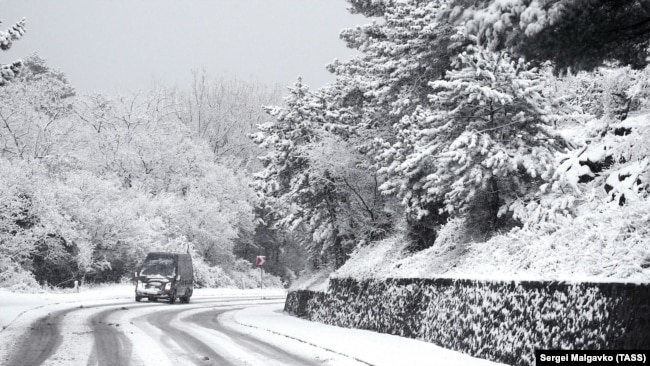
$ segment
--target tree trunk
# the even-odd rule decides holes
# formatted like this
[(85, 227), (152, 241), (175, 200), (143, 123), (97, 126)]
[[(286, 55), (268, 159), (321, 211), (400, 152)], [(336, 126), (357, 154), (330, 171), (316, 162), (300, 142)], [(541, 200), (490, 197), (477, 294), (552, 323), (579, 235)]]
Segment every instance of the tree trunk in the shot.
[(498, 214), (500, 206), (499, 188), (497, 178), (493, 176), (490, 178), (488, 190), (487, 198), (489, 217), (489, 227), (491, 232), (495, 231), (498, 227)]

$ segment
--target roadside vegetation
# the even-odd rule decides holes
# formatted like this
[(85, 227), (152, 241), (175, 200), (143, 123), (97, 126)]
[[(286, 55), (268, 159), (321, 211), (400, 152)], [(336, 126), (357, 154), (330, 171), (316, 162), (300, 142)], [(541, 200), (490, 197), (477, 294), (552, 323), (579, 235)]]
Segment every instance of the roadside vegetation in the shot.
[(320, 280), (338, 269), (337, 276), (430, 277), (440, 276), (520, 278), (650, 280), (650, 261), (648, 201), (648, 102), (648, 4), (641, 1), (621, 3), (594, 0), (442, 1), (350, 0), (351, 10), (373, 19), (369, 24), (342, 31), (341, 38), (361, 55), (346, 61), (335, 60), (328, 69), (336, 75), (336, 83), (311, 90), (299, 80), (291, 90), (285, 106), (270, 110), (276, 120), (263, 126), (255, 141), (272, 150), (264, 156), (265, 170), (256, 176), (256, 188), (275, 215), (278, 226), (305, 233), (313, 276), (303, 281), (306, 287), (324, 285)]
[[(76, 279), (91, 282), (110, 282), (128, 278), (144, 255), (151, 250), (190, 251), (194, 257), (200, 285), (254, 287), (258, 274), (251, 264), (257, 255), (267, 255), (267, 271), (288, 286), (302, 272), (310, 284), (328, 274), (371, 276), (374, 272), (363, 264), (366, 257), (385, 263), (391, 276), (488, 275), (650, 280), (650, 258), (648, 200), (650, 176), (648, 147), (650, 94), (648, 63), (650, 6), (644, 1), (616, 2), (593, 0), (439, 1), (349, 0), (351, 11), (372, 18), (367, 25), (341, 31), (341, 39), (359, 55), (349, 60), (334, 60), (328, 67), (337, 81), (314, 89), (299, 80), (286, 91), (238, 80), (213, 79), (198, 71), (190, 89), (159, 88), (127, 95), (79, 95), (61, 72), (52, 69), (37, 54), (3, 67), (0, 96), (0, 286), (17, 288), (36, 285), (66, 286)], [(0, 35), (3, 51), (25, 32), (24, 20)], [(434, 269), (420, 263), (439, 263)]]

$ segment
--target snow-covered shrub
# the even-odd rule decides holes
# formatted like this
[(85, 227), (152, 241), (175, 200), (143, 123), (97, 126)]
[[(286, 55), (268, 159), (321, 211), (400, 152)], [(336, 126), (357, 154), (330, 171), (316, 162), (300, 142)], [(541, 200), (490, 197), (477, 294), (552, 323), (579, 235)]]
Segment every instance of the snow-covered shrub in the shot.
[(457, 246), (467, 242), (470, 238), (470, 234), (467, 227), (466, 222), (463, 218), (453, 218), (448, 221), (440, 230), (434, 245), (442, 251), (447, 251), (455, 249)]
[(221, 267), (208, 265), (202, 260), (195, 258), (193, 260), (195, 282), (198, 287), (209, 287), (213, 288), (228, 287), (236, 287), (234, 282)]
[(0, 260), (0, 288), (5, 288), (17, 292), (30, 292), (34, 290), (34, 288), (41, 288), (31, 272), (27, 271), (5, 257), (1, 257)]
[(388, 268), (398, 259), (402, 257), (404, 252), (410, 245), (404, 240), (403, 234), (393, 236), (356, 249), (349, 260), (340, 268), (337, 270), (336, 275), (340, 277), (367, 278), (371, 278), (382, 277), (382, 273)]
[(261, 276), (259, 267), (255, 267), (248, 261), (241, 259), (237, 259), (234, 265), (228, 272), (236, 287), (245, 289), (254, 288), (259, 288), (260, 284), (260, 277), (261, 277), (263, 286), (268, 287), (279, 288), (283, 287), (281, 279), (267, 272), (263, 269), (264, 272)]
[[(258, 288), (260, 285), (260, 276), (259, 269), (253, 268), (251, 263), (242, 259), (237, 259), (233, 267), (226, 269), (219, 266), (209, 266), (202, 260), (195, 258), (193, 263), (195, 272), (195, 281), (197, 285), (201, 287), (224, 288), (238, 288), (242, 289), (253, 288)], [(264, 287), (277, 288), (283, 287), (281, 279), (268, 273), (263, 273), (262, 278)]]
[(409, 253), (403, 250), (407, 244), (402, 236), (395, 236), (358, 249), (347, 263), (331, 275), (336, 278), (351, 277), (356, 279), (415, 278), (433, 278), (444, 276), (463, 278), (486, 278), (497, 279), (518, 278), (567, 281), (650, 281), (650, 240), (650, 204), (649, 200), (631, 201), (622, 206), (602, 196), (580, 205), (575, 218), (568, 218), (565, 225), (550, 224), (518, 229), (492, 237), (486, 242), (473, 242), (467, 234), (466, 221), (461, 218), (451, 220), (441, 228), (439, 236), (433, 246), (417, 253)]
[(504, 278), (522, 277), (558, 280), (624, 280), (650, 282), (650, 268), (643, 263), (650, 254), (650, 201), (632, 201), (621, 207), (615, 202), (608, 202), (604, 199), (596, 199), (580, 206), (579, 215), (565, 225), (553, 227), (552, 231), (546, 232), (541, 228), (526, 228), (493, 238), (479, 245), (473, 245), (464, 256), (461, 263), (445, 275), (466, 276), (469, 272), (474, 276)]
[[(590, 120), (605, 118), (613, 120), (624, 120), (631, 114), (648, 108), (650, 92), (648, 81), (650, 69), (634, 70), (629, 67), (602, 67), (590, 72), (583, 71), (576, 73), (570, 73), (560, 76), (546, 75), (545, 88), (546, 93), (554, 96), (563, 102), (575, 108), (574, 113), (567, 115), (563, 122), (579, 122), (584, 123)], [(558, 127), (566, 127), (562, 123), (558, 123)]]
[(559, 226), (564, 225), (579, 214), (580, 205), (607, 197), (609, 201), (613, 201), (622, 205), (630, 201), (646, 200), (650, 191), (650, 170), (648, 165), (650, 160), (650, 145), (646, 144), (650, 136), (650, 114), (640, 114), (612, 124), (606, 117), (587, 123), (585, 130), (592, 135), (586, 137), (581, 148), (557, 156), (557, 168), (550, 183), (541, 187), (539, 198), (525, 206), (509, 208), (518, 212), (523, 222), (535, 226), (541, 223), (555, 223)]

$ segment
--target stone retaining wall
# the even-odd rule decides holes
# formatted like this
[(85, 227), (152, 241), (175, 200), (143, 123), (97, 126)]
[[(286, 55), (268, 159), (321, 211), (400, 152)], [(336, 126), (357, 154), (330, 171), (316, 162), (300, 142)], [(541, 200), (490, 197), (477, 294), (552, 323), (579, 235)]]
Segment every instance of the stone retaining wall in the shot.
[(300, 317), (333, 325), (371, 330), (424, 340), (478, 357), (514, 365), (534, 365), (534, 349), (650, 349), (650, 284), (534, 282), (506, 282), (444, 279), (414, 279), (358, 280), (345, 278), (331, 280), (327, 292), (295, 291), (289, 293), (285, 306), (285, 311)]

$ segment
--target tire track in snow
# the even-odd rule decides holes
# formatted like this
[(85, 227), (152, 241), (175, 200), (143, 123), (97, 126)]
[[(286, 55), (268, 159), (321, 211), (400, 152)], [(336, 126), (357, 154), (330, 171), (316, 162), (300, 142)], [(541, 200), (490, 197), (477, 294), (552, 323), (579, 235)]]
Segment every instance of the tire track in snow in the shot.
[(229, 365), (236, 366), (243, 363), (230, 355), (223, 355), (223, 347), (218, 346), (213, 342), (209, 342), (207, 337), (203, 338), (194, 331), (189, 330), (183, 326), (178, 326), (177, 322), (183, 313), (196, 311), (198, 309), (203, 309), (207, 312), (225, 308), (222, 312), (258, 304), (262, 301), (270, 302), (284, 299), (284, 297), (272, 298), (274, 299), (255, 297), (243, 297), (204, 301), (196, 301), (191, 304), (182, 304), (159, 312), (147, 314), (134, 318), (132, 322), (135, 326), (146, 325), (155, 327), (162, 336), (160, 340), (168, 349), (176, 351), (175, 357), (180, 352), (185, 360), (195, 365)]
[[(55, 311), (39, 318), (32, 322), (9, 351), (6, 362), (6, 366), (37, 366), (42, 364), (56, 353), (64, 339), (65, 334), (62, 334), (62, 323), (69, 314), (79, 311), (85, 311), (107, 307), (124, 306), (128, 302), (114, 302), (116, 303), (82, 305), (74, 304), (74, 307), (62, 310)], [(52, 305), (59, 306), (62, 304), (57, 303)]]
[(233, 309), (222, 309), (217, 311), (207, 310), (194, 314), (182, 319), (192, 322), (197, 326), (212, 329), (224, 334), (234, 340), (240, 345), (246, 348), (267, 361), (274, 360), (279, 365), (294, 365), (298, 366), (305, 365), (320, 365), (321, 363), (289, 352), (273, 344), (265, 342), (246, 333), (232, 329), (224, 325), (219, 319), (221, 315), (227, 312), (242, 309), (242, 307)]
[(18, 341), (17, 347), (11, 352), (7, 361), (6, 366), (34, 366), (41, 365), (59, 346), (62, 340), (60, 329), (60, 324), (63, 317), (70, 311), (59, 311), (45, 316), (38, 319), (31, 324), (28, 331)]
[[(87, 301), (51, 304), (39, 308), (39, 312), (48, 307), (60, 308), (62, 306), (70, 306), (70, 308), (54, 311), (31, 322), (16, 341), (8, 350), (3, 366), (35, 366), (44, 364), (54, 356), (69, 352), (59, 351), (62, 343), (73, 343), (74, 337), (88, 337), (78, 333), (74, 335), (61, 332), (70, 325), (63, 327), (66, 316), (78, 312), (90, 312), (89, 316), (81, 313), (73, 318), (77, 321), (85, 321), (91, 330), (82, 333), (93, 333), (94, 342), (91, 350), (76, 348), (72, 350), (77, 361), (86, 352), (88, 365), (129, 365), (133, 361), (133, 342), (120, 322), (110, 322), (108, 318), (122, 311), (128, 319), (130, 310), (138, 309), (141, 311), (147, 308), (157, 307), (164, 311), (146, 315), (150, 317), (154, 326), (158, 326), (168, 334), (181, 333), (175, 337), (179, 344), (183, 344), (182, 338), (187, 335), (169, 325), (172, 318), (188, 310), (204, 307), (231, 307), (235, 304), (244, 306), (265, 301), (281, 300), (285, 297), (265, 297), (255, 296), (233, 297), (206, 296), (193, 299), (191, 304), (166, 305), (158, 302), (147, 302), (137, 303), (132, 300), (115, 301), (108, 303), (94, 303)], [(186, 342), (184, 347), (207, 354), (194, 364), (209, 365), (224, 358), (217, 354), (204, 342), (190, 344)], [(155, 314), (168, 313), (172, 316), (159, 321), (155, 320)], [(222, 364), (232, 364), (224, 359)], [(205, 356), (211, 360), (204, 360)], [(106, 309), (97, 313), (100, 309)]]
[[(164, 334), (169, 338), (163, 338), (162, 342), (166, 344), (170, 349), (174, 349), (176, 345), (180, 347), (186, 359), (196, 365), (233, 365), (233, 363), (218, 353), (214, 351), (212, 347), (188, 332), (176, 328), (170, 325), (173, 318), (177, 316), (177, 311), (169, 311), (167, 312), (144, 316), (147, 323), (159, 329)], [(172, 342), (175, 344), (169, 344)]]
[(89, 365), (109, 366), (116, 365), (130, 365), (133, 351), (133, 347), (131, 342), (125, 333), (117, 329), (121, 323), (111, 323), (107, 321), (108, 316), (118, 311), (125, 311), (129, 309), (125, 307), (118, 309), (111, 309), (105, 310), (91, 317), (90, 320), (94, 341), (93, 349), (88, 364)]

